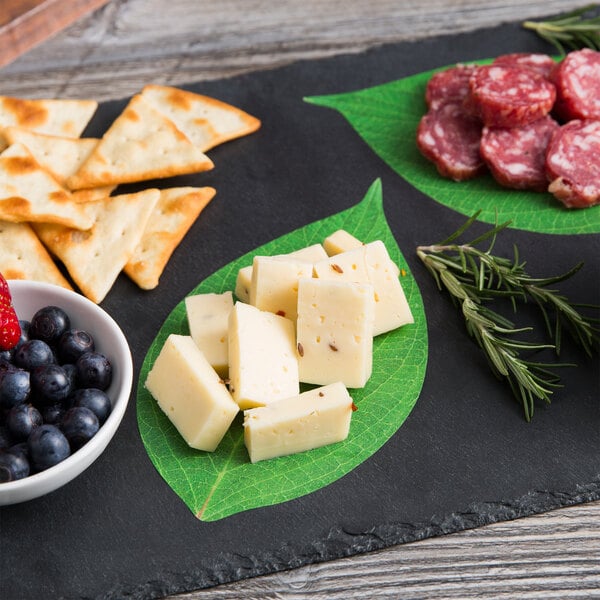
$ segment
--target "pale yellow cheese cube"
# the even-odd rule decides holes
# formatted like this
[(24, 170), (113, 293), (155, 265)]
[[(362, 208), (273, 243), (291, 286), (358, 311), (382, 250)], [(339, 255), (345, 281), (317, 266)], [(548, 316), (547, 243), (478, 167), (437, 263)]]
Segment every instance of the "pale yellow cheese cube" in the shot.
[(179, 432), (188, 445), (199, 450), (214, 451), (226, 433), (239, 410), (237, 403), (233, 400), (224, 382), (211, 366), (190, 336), (171, 334), (166, 340), (147, 377), (145, 385), (160, 407)]
[(290, 398), (280, 400), (267, 406), (251, 409), (244, 412), (244, 440), (252, 463), (263, 460), (309, 450), (345, 440), (348, 436), (353, 408), (353, 401), (346, 388), (340, 381), (332, 384), (311, 390)]
[(191, 337), (204, 354), (210, 364), (222, 378), (226, 378), (228, 373), (228, 342), (227, 338), (229, 313), (233, 307), (233, 296), (231, 291), (227, 291), (221, 294), (213, 293), (198, 294), (186, 297), (185, 302), (187, 318)]
[(250, 297), (250, 290), (252, 278), (252, 265), (247, 266), (239, 269), (236, 279), (235, 290), (235, 295), (239, 301), (249, 303)]
[[(317, 243), (299, 249), (287, 254), (277, 254), (273, 258), (285, 260), (292, 258), (301, 260), (312, 263), (325, 259), (329, 257), (322, 244)], [(243, 302), (250, 303), (250, 289), (252, 281), (252, 275), (253, 269), (251, 265), (239, 269), (236, 280), (235, 293), (237, 299)]]
[(397, 275), (397, 267), (391, 260), (383, 242), (378, 240), (364, 245), (358, 248), (344, 252), (314, 264), (314, 272), (317, 278), (347, 281), (367, 282), (373, 284), (375, 304), (375, 317), (373, 335), (378, 335), (410, 323), (415, 322), (402, 287)]
[(299, 282), (297, 333), (297, 345), (300, 380), (304, 382), (324, 385), (340, 381), (350, 388), (363, 388), (372, 373), (373, 326), (375, 305), (373, 287), (370, 283), (362, 283), (312, 278), (303, 278)]
[(266, 405), (274, 401), (299, 394), (298, 360), (296, 352), (294, 323), (286, 318), (241, 302), (236, 302), (230, 314), (228, 334), (229, 344), (229, 370), (230, 390), (234, 399), (242, 409)]
[(361, 247), (364, 243), (345, 230), (341, 229), (331, 234), (324, 240), (323, 244), (328, 256), (333, 256), (349, 250)]
[(295, 322), (297, 315), (298, 280), (302, 277), (312, 277), (314, 263), (288, 257), (281, 257), (255, 256), (253, 263), (252, 278), (249, 297), (249, 303), (261, 310), (269, 311), (288, 318)]

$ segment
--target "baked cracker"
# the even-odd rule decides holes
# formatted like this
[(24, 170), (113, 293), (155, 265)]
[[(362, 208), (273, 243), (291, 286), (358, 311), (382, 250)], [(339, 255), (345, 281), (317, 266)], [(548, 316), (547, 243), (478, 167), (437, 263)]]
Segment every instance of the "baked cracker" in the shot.
[(0, 269), (6, 279), (23, 279), (51, 283), (72, 290), (72, 286), (62, 274), (32, 228), (28, 223), (14, 223), (0, 220)]
[[(82, 133), (97, 109), (98, 102), (94, 100), (80, 99), (25, 99), (6, 96), (0, 96), (0, 130), (9, 126), (17, 126), (42, 133), (70, 137), (79, 137)], [(0, 138), (0, 150), (9, 145)]]
[(161, 190), (159, 200), (154, 209), (141, 240), (134, 253), (124, 268), (125, 273), (142, 289), (152, 289), (157, 286), (161, 275), (172, 254), (206, 205), (211, 201), (217, 191), (213, 187), (196, 188), (192, 187), (178, 187)]
[(44, 169), (40, 166), (26, 147), (21, 144), (13, 144), (0, 154), (0, 219), (15, 222), (50, 222), (87, 230), (93, 222), (79, 204), (74, 201), (69, 191), (65, 189)]
[(91, 154), (76, 173), (67, 179), (67, 186), (71, 189), (78, 189), (148, 180), (208, 170), (214, 167), (213, 163), (206, 155), (193, 145), (185, 135), (162, 113), (156, 110), (138, 94), (132, 97), (129, 103), (105, 133)]
[(141, 95), (156, 108), (170, 118), (176, 125), (201, 151), (205, 152), (212, 148), (229, 140), (247, 135), (259, 129), (261, 124), (260, 120), (236, 107), (216, 99), (174, 87), (149, 84), (142, 89)]
[(147, 223), (160, 196), (159, 189), (151, 188), (135, 193), (118, 195), (82, 205), (95, 212), (95, 223), (87, 232), (48, 224), (36, 225), (35, 230), (47, 248), (63, 262), (73, 280), (83, 294), (95, 303), (100, 303), (109, 291), (123, 268), (130, 258), (140, 241)]

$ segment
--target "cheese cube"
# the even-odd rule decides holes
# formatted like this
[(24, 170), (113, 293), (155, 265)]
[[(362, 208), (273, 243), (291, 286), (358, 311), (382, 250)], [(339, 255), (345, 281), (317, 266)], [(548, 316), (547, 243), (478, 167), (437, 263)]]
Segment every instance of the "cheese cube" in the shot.
[(210, 364), (222, 378), (226, 378), (228, 371), (228, 342), (227, 338), (229, 313), (233, 307), (233, 297), (231, 291), (227, 291), (222, 294), (211, 293), (199, 294), (186, 297), (185, 302), (187, 317), (191, 337), (201, 350)]
[(214, 451), (224, 436), (240, 409), (229, 393), (224, 382), (210, 365), (191, 337), (171, 334), (167, 339), (147, 376), (145, 386), (190, 447), (201, 450)]
[(311, 390), (294, 397), (277, 401), (268, 406), (247, 410), (244, 414), (244, 440), (252, 463), (263, 460), (309, 450), (344, 440), (348, 436), (353, 408), (353, 402), (345, 386), (339, 382)]
[(299, 281), (297, 334), (297, 345), (300, 380), (304, 382), (324, 385), (340, 381), (350, 388), (363, 388), (371, 374), (372, 368), (373, 326), (375, 305), (373, 287), (370, 283), (361, 283), (312, 278), (304, 278)]
[(298, 360), (296, 352), (294, 323), (288, 319), (238, 301), (230, 313), (228, 334), (229, 344), (229, 370), (230, 390), (234, 399), (242, 409), (266, 405), (274, 401), (299, 394)]
[[(312, 263), (325, 259), (329, 257), (322, 244), (317, 243), (297, 250), (290, 253), (276, 255), (272, 258), (282, 259), (285, 260), (289, 258), (297, 259)], [(237, 275), (235, 289), (235, 294), (238, 299), (243, 302), (250, 303), (250, 289), (252, 281), (252, 274), (253, 270), (252, 265), (240, 269)]]
[(252, 265), (240, 268), (236, 278), (235, 291), (235, 295), (239, 301), (249, 303), (250, 295), (250, 289), (252, 277)]
[(340, 229), (331, 234), (324, 240), (323, 244), (328, 256), (333, 256), (349, 250), (361, 247), (363, 243), (348, 232), (342, 229)]
[(257, 256), (253, 262), (252, 280), (249, 297), (249, 303), (261, 310), (269, 311), (288, 318), (295, 322), (297, 315), (298, 280), (302, 277), (312, 277), (313, 263), (292, 258)]
[(383, 242), (378, 240), (364, 245), (362, 247), (347, 251), (314, 264), (314, 274), (319, 278), (346, 281), (368, 282), (373, 285), (375, 302), (375, 318), (373, 335), (377, 335), (397, 328), (406, 324), (415, 322), (397, 274), (397, 267), (391, 260)]

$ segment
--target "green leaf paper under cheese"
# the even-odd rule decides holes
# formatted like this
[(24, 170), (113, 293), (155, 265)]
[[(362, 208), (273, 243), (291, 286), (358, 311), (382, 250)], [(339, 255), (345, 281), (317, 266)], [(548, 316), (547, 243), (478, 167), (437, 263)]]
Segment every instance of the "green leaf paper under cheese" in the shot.
[(321, 241), (337, 229), (344, 228), (365, 243), (379, 239), (384, 242), (392, 258), (402, 269), (401, 281), (416, 323), (377, 337), (374, 341), (373, 374), (365, 388), (349, 390), (358, 409), (353, 414), (349, 436), (345, 441), (310, 451), (251, 464), (243, 441), (242, 414), (240, 413), (216, 451), (211, 453), (194, 450), (188, 447), (144, 386), (147, 375), (165, 340), (172, 333), (189, 335), (184, 299), (177, 305), (162, 326), (143, 363), (137, 393), (137, 414), (140, 433), (149, 456), (159, 473), (200, 520), (214, 521), (245, 510), (273, 505), (311, 493), (339, 479), (371, 456), (400, 428), (414, 406), (422, 387), (428, 356), (427, 330), (421, 296), (384, 216), (380, 181), (375, 181), (362, 202), (347, 210), (282, 236), (227, 265), (199, 284), (191, 293), (220, 292), (234, 289), (238, 268), (251, 264), (254, 255), (270, 255), (290, 252)]
[(600, 206), (583, 209), (567, 209), (550, 194), (506, 189), (497, 184), (489, 174), (467, 181), (457, 182), (441, 177), (433, 164), (425, 159), (418, 150), (415, 142), (417, 126), (426, 109), (424, 100), (426, 84), (435, 70), (366, 89), (340, 94), (305, 98), (307, 102), (334, 109), (340, 112), (375, 153), (395, 171), (415, 187), (438, 202), (468, 217), (481, 208), (480, 220), (489, 223), (502, 222), (512, 219), (512, 227), (534, 232), (556, 234), (583, 234), (600, 232)]

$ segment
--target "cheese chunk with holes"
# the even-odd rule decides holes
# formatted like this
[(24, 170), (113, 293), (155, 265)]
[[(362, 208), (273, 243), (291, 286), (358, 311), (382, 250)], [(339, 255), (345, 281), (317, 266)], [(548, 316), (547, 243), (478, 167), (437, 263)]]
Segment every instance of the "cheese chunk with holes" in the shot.
[(147, 377), (145, 385), (160, 407), (190, 447), (201, 450), (214, 451), (226, 433), (239, 410), (238, 406), (229, 393), (224, 382), (210, 365), (191, 337), (172, 334), (166, 340)]
[[(292, 258), (312, 263), (326, 259), (328, 255), (323, 245), (319, 243), (304, 247), (287, 254), (279, 254), (272, 257), (277, 259), (286, 260)], [(250, 290), (252, 279), (253, 267), (250, 265), (240, 269), (237, 275), (235, 289), (235, 294), (238, 300), (243, 302), (250, 303)]]
[(220, 294), (212, 293), (198, 294), (186, 297), (185, 304), (190, 334), (195, 343), (202, 351), (209, 363), (222, 378), (226, 378), (228, 373), (228, 318), (233, 305), (233, 296), (230, 290)]
[(299, 394), (298, 360), (296, 352), (294, 323), (288, 319), (241, 302), (236, 302), (229, 316), (228, 338), (229, 342), (229, 377), (231, 394), (241, 409), (245, 409), (269, 404), (275, 401)]
[(253, 261), (252, 277), (249, 298), (249, 303), (261, 310), (269, 311), (287, 318), (295, 322), (297, 315), (298, 280), (302, 277), (312, 277), (313, 269), (313, 263), (304, 261), (290, 257), (278, 257), (256, 256)]
[(290, 398), (280, 400), (267, 406), (247, 410), (244, 414), (244, 440), (252, 463), (276, 457), (314, 449), (326, 445), (342, 441), (348, 437), (353, 407), (353, 402), (345, 386), (340, 381), (330, 385), (314, 389)]
[(377, 241), (363, 245), (362, 247), (347, 251), (314, 264), (314, 272), (317, 278), (345, 281), (367, 282), (373, 285), (375, 302), (375, 317), (373, 335), (378, 335), (413, 322), (414, 320), (397, 273), (397, 267), (391, 260), (383, 242)]
[(351, 388), (363, 388), (372, 373), (373, 324), (375, 308), (373, 286), (369, 283), (361, 283), (312, 278), (300, 279), (298, 299), (297, 342), (299, 373), (301, 382), (325, 385), (339, 381)]
[(331, 234), (324, 240), (323, 244), (328, 256), (333, 256), (349, 250), (361, 247), (363, 243), (351, 234), (345, 230), (341, 229)]

